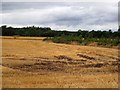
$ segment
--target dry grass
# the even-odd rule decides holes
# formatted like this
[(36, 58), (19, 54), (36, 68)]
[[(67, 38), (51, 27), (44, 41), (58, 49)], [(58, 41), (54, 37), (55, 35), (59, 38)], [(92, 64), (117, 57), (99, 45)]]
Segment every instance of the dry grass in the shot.
[(96, 47), (88, 46), (71, 45), (61, 44), (57, 44), (50, 42), (43, 42), (41, 37), (20, 37), (16, 38), (12, 37), (2, 37), (2, 45), (3, 45), (2, 49), (3, 53), (2, 55), (3, 61), (2, 65), (3, 69), (3, 88), (26, 88), (30, 87), (33, 88), (37, 87), (48, 88), (78, 88), (117, 88), (118, 86), (118, 63), (119, 65), (118, 51), (117, 49)]

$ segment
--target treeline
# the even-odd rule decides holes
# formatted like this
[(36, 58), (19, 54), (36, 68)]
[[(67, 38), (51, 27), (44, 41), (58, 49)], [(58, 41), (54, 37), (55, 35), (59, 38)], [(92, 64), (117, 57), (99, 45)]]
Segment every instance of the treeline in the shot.
[(16, 35), (21, 36), (31, 36), (40, 37), (38, 36), (43, 37), (56, 37), (64, 35), (74, 35), (72, 34), (76, 35), (76, 32), (72, 32), (64, 31), (51, 30), (51, 28), (49, 27), (37, 27), (31, 26), (33, 27), (28, 27), (18, 28), (8, 27), (5, 25), (0, 27), (1, 29), (0, 28), (1, 31), (0, 32), (2, 32), (2, 36), (12, 36)]
[(118, 46), (120, 42), (120, 26), (118, 30), (119, 31), (112, 32), (112, 30), (105, 31), (97, 30), (99, 31), (91, 30), (93, 31), (81, 30), (79, 28), (79, 30), (75, 32), (65, 31), (61, 31), (53, 30), (49, 27), (37, 27), (31, 26), (33, 27), (28, 27), (18, 28), (8, 27), (5, 25), (3, 26), (1, 26), (0, 29), (1, 31), (0, 32), (2, 32), (2, 36), (30, 36), (43, 37), (47, 37), (43, 40), (46, 41), (51, 41), (57, 43), (61, 43), (72, 44), (74, 43), (82, 45), (91, 45), (91, 44), (99, 46), (109, 47), (114, 46)]
[(120, 28), (118, 31), (114, 32), (110, 31), (112, 30), (106, 31), (102, 31), (100, 30), (96, 31), (92, 30), (92, 31), (83, 30), (79, 30), (75, 32), (65, 31), (61, 31), (53, 30), (52, 31), (50, 27), (37, 27), (31, 26), (33, 27), (28, 27), (18, 28), (8, 27), (5, 25), (3, 26), (1, 26), (0, 29), (1, 31), (0, 32), (2, 32), (2, 36), (12, 36), (16, 35), (23, 36), (34, 36), (49, 37), (54, 37), (69, 36), (76, 36), (84, 38), (120, 38)]

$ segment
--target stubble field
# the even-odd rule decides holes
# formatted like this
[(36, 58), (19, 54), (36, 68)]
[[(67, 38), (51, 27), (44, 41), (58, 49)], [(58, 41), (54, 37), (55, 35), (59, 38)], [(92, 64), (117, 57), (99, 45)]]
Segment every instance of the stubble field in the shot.
[(50, 42), (46, 42), (42, 41), (43, 37), (16, 37), (18, 38), (10, 37), (2, 37), (2, 74), (3, 72), (2, 81), (2, 87), (5, 88), (118, 88), (118, 66), (119, 62), (118, 53), (118, 49), (87, 46), (74, 45), (62, 44), (58, 44)]

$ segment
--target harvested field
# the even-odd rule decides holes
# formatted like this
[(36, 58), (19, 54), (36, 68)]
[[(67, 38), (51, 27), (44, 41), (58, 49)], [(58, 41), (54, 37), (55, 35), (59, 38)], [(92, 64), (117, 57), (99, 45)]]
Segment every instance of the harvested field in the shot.
[(10, 37), (2, 37), (2, 71), (3, 75), (2, 86), (4, 88), (118, 88), (118, 68), (119, 62), (118, 53), (118, 49), (87, 46), (74, 45), (62, 44), (58, 44), (50, 42), (47, 42), (41, 41), (45, 38), (37, 37), (16, 37), (18, 38)]

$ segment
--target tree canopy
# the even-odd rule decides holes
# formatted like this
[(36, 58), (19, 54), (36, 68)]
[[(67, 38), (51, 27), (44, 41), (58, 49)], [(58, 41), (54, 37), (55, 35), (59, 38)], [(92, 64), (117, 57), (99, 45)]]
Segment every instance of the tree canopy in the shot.
[(69, 35), (70, 36), (78, 36), (84, 38), (119, 38), (120, 36), (120, 25), (118, 31), (112, 32), (112, 30), (104, 31), (100, 30), (96, 31), (94, 30), (90, 31), (84, 30), (79, 29), (79, 30), (75, 32), (71, 31), (63, 31), (53, 30), (49, 27), (34, 27), (36, 26), (28, 27), (18, 28), (8, 27), (5, 25), (0, 27), (2, 29), (0, 29), (2, 33), (2, 36), (12, 36), (16, 35), (23, 36), (35, 36), (50, 37), (56, 37)]

